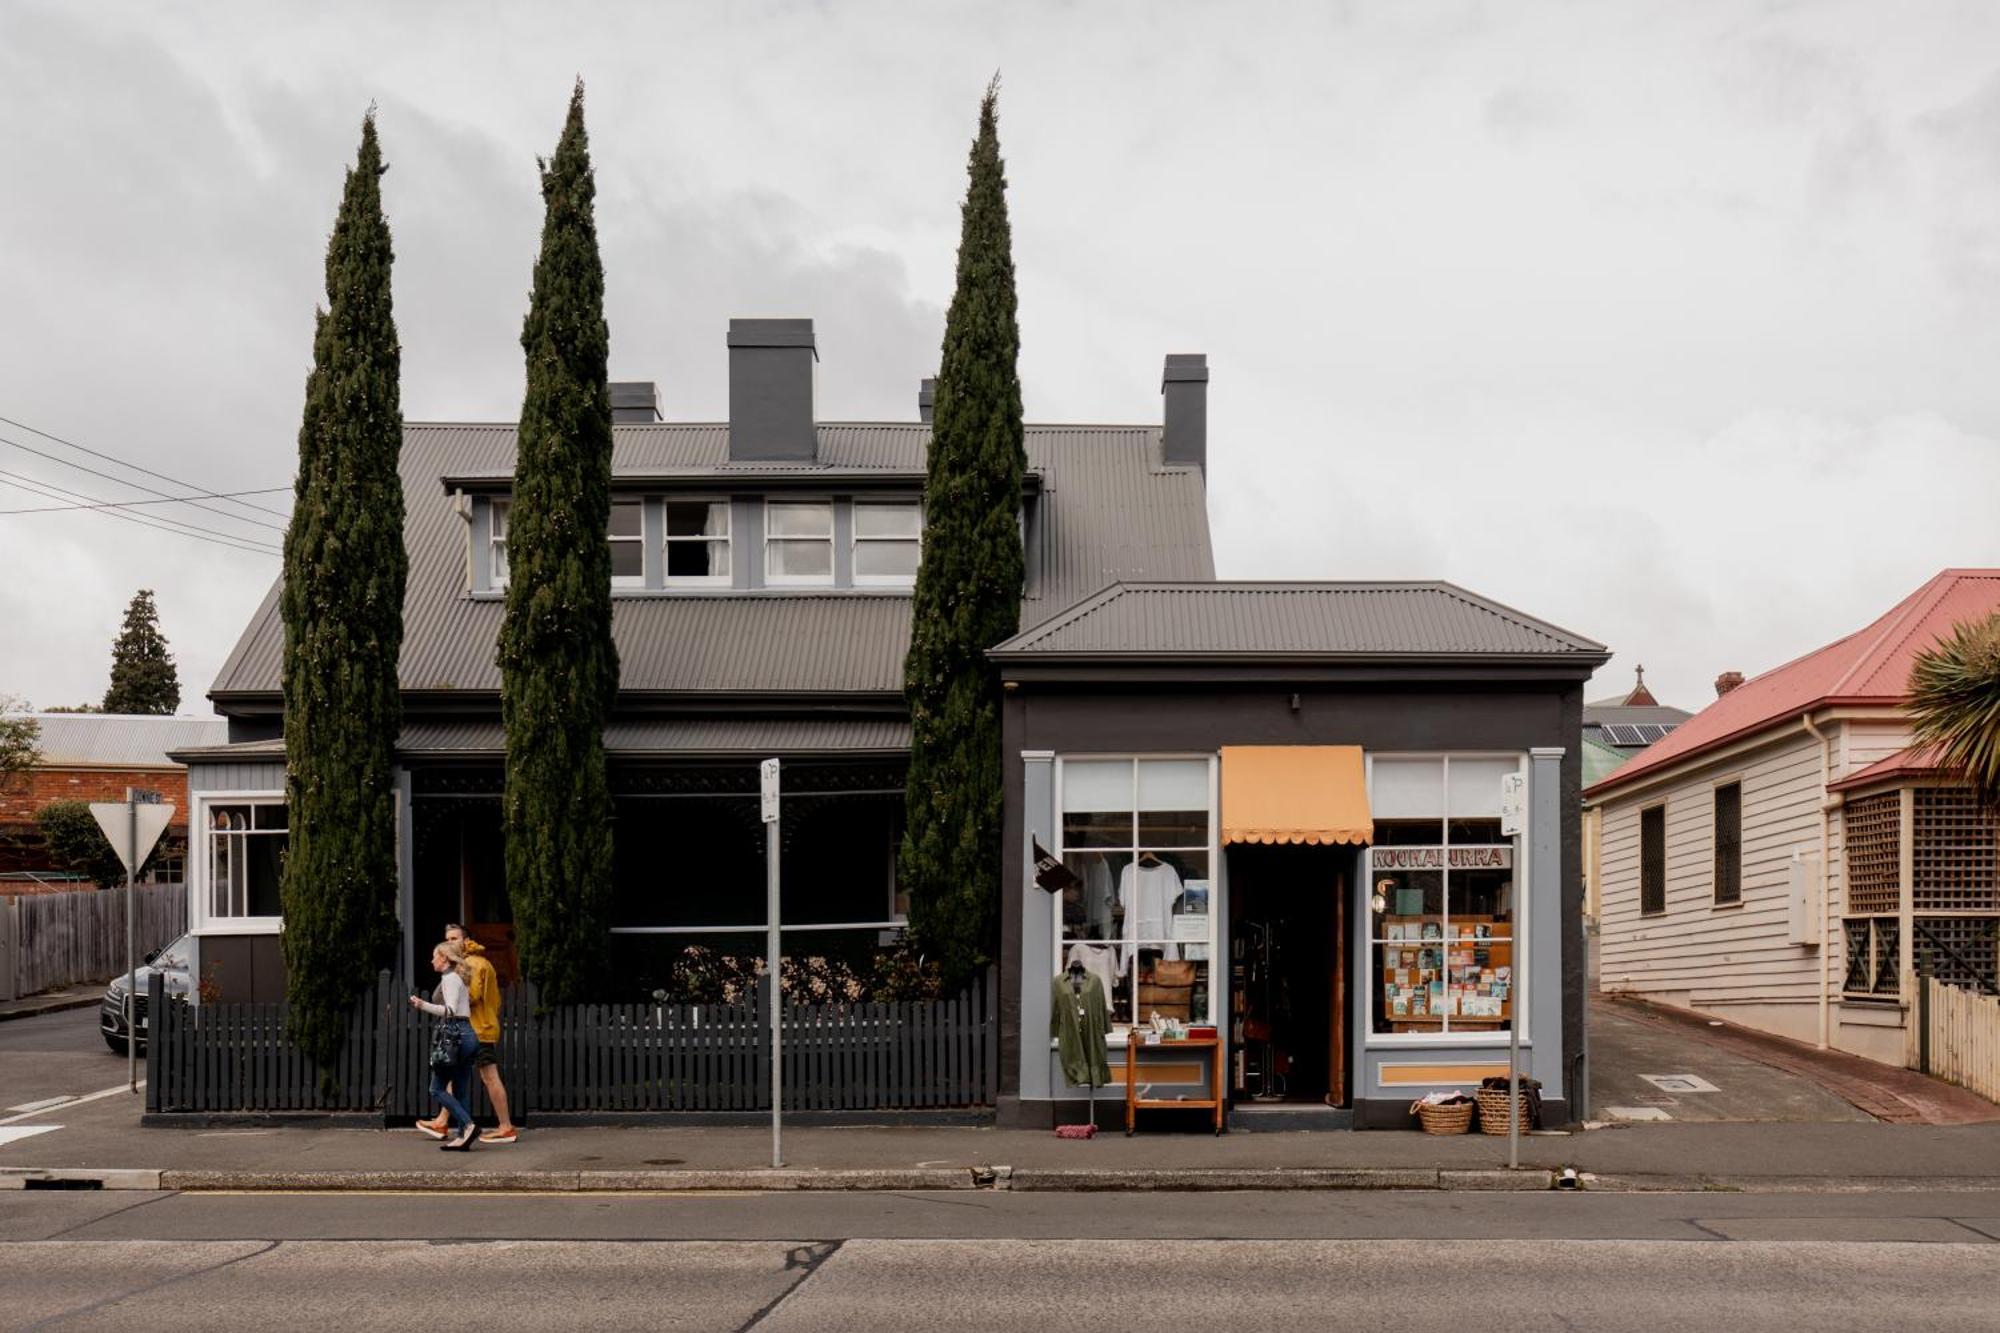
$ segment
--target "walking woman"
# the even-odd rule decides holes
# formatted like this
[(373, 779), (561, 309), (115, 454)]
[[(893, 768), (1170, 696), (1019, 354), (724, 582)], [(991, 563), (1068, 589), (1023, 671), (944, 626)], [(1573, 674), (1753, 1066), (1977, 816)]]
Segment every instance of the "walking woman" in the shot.
[(470, 1074), (478, 1043), (470, 1022), (469, 968), (462, 945), (447, 940), (436, 945), (430, 962), (441, 979), (433, 1002), (411, 994), (410, 1005), (438, 1018), (443, 1030), (438, 1042), (452, 1053), (452, 1062), (442, 1067), (433, 1064), (430, 1094), (450, 1114), (452, 1132), (440, 1146), (447, 1151), (468, 1151), (480, 1135), (460, 1097), (470, 1093)]

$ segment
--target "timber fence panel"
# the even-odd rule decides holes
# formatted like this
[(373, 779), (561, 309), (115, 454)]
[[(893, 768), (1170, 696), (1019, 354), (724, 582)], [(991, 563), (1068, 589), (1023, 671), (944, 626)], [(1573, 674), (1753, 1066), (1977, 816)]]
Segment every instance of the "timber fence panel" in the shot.
[[(17, 896), (14, 900), (14, 989), (24, 996), (75, 984), (105, 981), (125, 970), (125, 891), (121, 888)], [(186, 890), (184, 884), (143, 886), (135, 889), (136, 963), (186, 930)]]
[(2000, 1000), (1928, 978), (1930, 1073), (1956, 1083), (1991, 1100), (2000, 1101)]

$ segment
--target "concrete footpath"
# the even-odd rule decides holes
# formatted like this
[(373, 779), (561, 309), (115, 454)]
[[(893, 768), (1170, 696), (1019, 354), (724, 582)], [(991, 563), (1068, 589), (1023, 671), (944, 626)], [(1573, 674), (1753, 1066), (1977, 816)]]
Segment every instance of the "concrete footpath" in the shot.
[(115, 1102), (47, 1116), (63, 1128), (0, 1149), (0, 1188), (111, 1188), (197, 1190), (483, 1190), (504, 1191), (860, 1190), (1547, 1189), (1563, 1187), (1566, 1169), (1583, 1189), (1766, 1191), (2000, 1188), (2000, 1125), (1916, 1126), (1873, 1123), (1639, 1125), (1523, 1138), (1520, 1172), (1507, 1171), (1507, 1140), (1477, 1135), (1447, 1138), (1395, 1132), (1147, 1133), (1062, 1141), (1049, 1132), (970, 1127), (800, 1128), (785, 1133), (783, 1169), (771, 1169), (769, 1128), (554, 1127), (524, 1130), (518, 1143), (450, 1154), (414, 1130), (292, 1126), (203, 1130), (135, 1127), (136, 1112)]

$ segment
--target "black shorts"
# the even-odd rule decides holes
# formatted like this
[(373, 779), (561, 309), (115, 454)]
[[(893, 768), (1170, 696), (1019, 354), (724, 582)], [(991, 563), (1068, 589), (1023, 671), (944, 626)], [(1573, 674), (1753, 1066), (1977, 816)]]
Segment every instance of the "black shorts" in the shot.
[(499, 1062), (498, 1047), (497, 1043), (480, 1042), (473, 1056), (472, 1063), (474, 1068), (481, 1068), (489, 1066), (497, 1066)]

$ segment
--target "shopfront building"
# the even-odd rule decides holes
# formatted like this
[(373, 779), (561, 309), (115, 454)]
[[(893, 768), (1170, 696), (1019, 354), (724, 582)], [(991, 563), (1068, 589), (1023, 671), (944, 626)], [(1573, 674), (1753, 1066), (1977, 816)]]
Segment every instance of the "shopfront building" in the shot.
[[(1130, 1056), (1151, 1100), (1205, 1096), (1210, 1057), (1133, 1041), (1156, 1018), (1217, 1030), (1231, 1127), (1249, 1127), (1269, 1110), (1297, 1111), (1280, 1123), (1402, 1127), (1415, 1097), (1506, 1071), (1511, 1029), (1518, 1025), (1523, 1072), (1541, 1081), (1548, 1124), (1575, 1114), (1583, 1060), (1575, 736), (1583, 682), (1605, 656), (1602, 647), (1446, 585), (1126, 585), (995, 651), (1007, 684), (1010, 837), (1003, 968), (1021, 980), (1002, 1060), (1016, 1080), (1002, 1101), (1002, 1120), (1029, 1124), (1074, 1117), (1089, 1090), (1069, 1082), (1049, 1041), (1052, 977), (1078, 962), (1098, 977), (1109, 999), (1114, 1084)], [(1039, 887), (1032, 860), (1039, 849), (1069, 870), (1055, 893)]]

